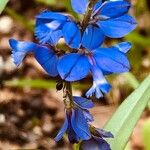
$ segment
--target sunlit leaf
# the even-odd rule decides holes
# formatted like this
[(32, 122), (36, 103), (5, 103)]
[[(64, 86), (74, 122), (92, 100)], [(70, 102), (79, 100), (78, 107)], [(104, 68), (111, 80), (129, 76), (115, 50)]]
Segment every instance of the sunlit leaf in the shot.
[(115, 138), (109, 141), (109, 142), (111, 146), (112, 150), (123, 150), (125, 147), (134, 128), (142, 113), (147, 105), (148, 102), (150, 98), (150, 74), (140, 85), (131, 95), (127, 97), (127, 98), (120, 106), (109, 121), (107, 123), (104, 128), (108, 131), (110, 131), (113, 133), (114, 137)]
[(142, 131), (143, 141), (143, 145), (144, 143), (145, 150), (150, 150), (150, 120), (147, 120), (144, 124)]
[(36, 2), (41, 3), (43, 3), (47, 5), (53, 5), (57, 2), (54, 0), (36, 0)]
[[(28, 88), (43, 89), (55, 89), (56, 87), (56, 82), (53, 80), (32, 79), (15, 79), (13, 80), (5, 81), (4, 84), (9, 87), (24, 88)], [(73, 86), (74, 89), (81, 89), (79, 90), (83, 89), (83, 90), (87, 89), (88, 86), (88, 89), (90, 85), (86, 84), (82, 85), (84, 84), (81, 85), (80, 83), (74, 83)]]

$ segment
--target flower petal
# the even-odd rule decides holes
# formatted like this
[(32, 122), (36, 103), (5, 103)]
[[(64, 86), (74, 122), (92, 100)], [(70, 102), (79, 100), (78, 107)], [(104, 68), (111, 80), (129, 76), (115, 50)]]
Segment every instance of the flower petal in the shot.
[(89, 110), (83, 110), (83, 113), (85, 118), (87, 122), (93, 122), (94, 120), (93, 116), (90, 114)]
[(71, 48), (76, 48), (77, 50), (80, 46), (81, 38), (81, 33), (79, 29), (79, 28), (76, 23), (72, 22), (67, 22), (63, 27), (63, 34), (65, 41)]
[(103, 138), (99, 138), (95, 137), (93, 138), (97, 141), (99, 149), (100, 150), (111, 150), (110, 146)]
[(94, 7), (93, 12), (94, 12), (98, 11), (96, 10), (99, 9), (102, 4), (102, 0), (98, 0), (98, 1)]
[(73, 111), (72, 110), (72, 114), (71, 121), (72, 127), (76, 134), (83, 140), (87, 140), (91, 138), (91, 135), (87, 122), (81, 109), (78, 108), (76, 109)]
[(111, 87), (111, 86), (106, 80), (100, 68), (95, 64), (96, 65), (91, 65), (91, 69), (90, 69), (92, 73), (93, 79), (93, 86), (87, 91), (86, 96), (89, 97), (95, 94), (97, 99), (98, 98), (99, 98), (103, 96), (103, 93), (108, 93), (110, 91)]
[(92, 138), (92, 139), (86, 141), (82, 141), (80, 147), (81, 150), (102, 150), (100, 149), (99, 149), (98, 142)]
[(105, 20), (106, 21), (100, 21), (96, 23), (101, 27), (101, 28), (105, 34), (107, 36), (113, 38), (120, 38), (126, 35), (130, 32), (135, 29), (137, 24), (134, 18), (128, 15), (124, 15), (118, 18)]
[(47, 48), (47, 47), (36, 44), (32, 42), (27, 42), (19, 41), (12, 39), (10, 39), (9, 42), (10, 45), (13, 50), (12, 51), (12, 55), (14, 62), (17, 66), (20, 65), (25, 56), (29, 53), (33, 53), (36, 59), (39, 63), (49, 75), (53, 76), (57, 76), (58, 75), (57, 66), (58, 58), (52, 50)]
[(61, 27), (63, 23), (64, 22), (60, 21), (54, 20), (56, 21), (50, 21), (52, 22), (45, 23), (38, 25), (36, 25), (35, 30), (35, 35), (36, 37), (40, 42), (41, 43), (43, 44), (48, 43), (51, 45), (56, 45), (58, 41), (62, 36), (62, 34)]
[(100, 138), (95, 138), (95, 137), (91, 139), (86, 141), (82, 141), (81, 143), (81, 147), (79, 147), (83, 150), (111, 150), (110, 147), (110, 146), (104, 139)]
[(53, 139), (56, 141), (58, 141), (62, 138), (68, 127), (68, 120), (66, 116), (65, 121), (62, 127), (55, 138)]
[[(80, 139), (73, 129), (71, 123), (71, 114), (69, 114), (73, 112), (71, 112), (67, 114), (68, 118), (68, 127), (67, 131), (68, 137), (70, 143), (75, 143), (79, 142)], [(74, 111), (73, 109), (72, 111)]]
[(105, 38), (105, 36), (102, 30), (98, 27), (91, 25), (89, 25), (86, 29), (83, 34), (82, 41), (83, 48), (84, 47), (88, 49), (88, 50), (92, 50), (98, 48), (103, 42)]
[(116, 18), (121, 16), (127, 13), (131, 5), (126, 1), (108, 1), (104, 3), (103, 4), (100, 9), (99, 12), (100, 15), (105, 16), (109, 18)]
[(71, 0), (71, 4), (73, 9), (76, 13), (83, 14), (85, 13), (87, 8), (88, 2), (88, 0)]
[(47, 48), (48, 47), (43, 46), (39, 46), (34, 52), (34, 55), (36, 59), (39, 63), (49, 75), (54, 77), (58, 75), (57, 67), (58, 59), (58, 58), (52, 50)]
[(74, 53), (70, 53), (72, 54), (67, 54), (65, 55), (59, 60), (57, 68), (60, 75), (62, 79), (65, 79), (67, 81), (76, 81), (82, 79), (88, 74), (89, 70), (89, 63), (85, 55)]
[(109, 48), (102, 48), (96, 49), (93, 53), (95, 60), (98, 66), (104, 71), (111, 73), (119, 73), (128, 72), (130, 68), (130, 65), (128, 60), (124, 53), (113, 47)]
[(27, 54), (30, 52), (33, 52), (37, 47), (37, 45), (35, 43), (31, 42), (18, 41), (14, 39), (10, 39), (9, 42), (10, 46), (12, 49), (12, 57), (14, 62), (18, 67), (22, 62), (22, 61), (26, 55)]
[(80, 107), (84, 109), (88, 109), (94, 107), (94, 104), (91, 100), (81, 97), (74, 96), (73, 99), (76, 104)]
[(44, 11), (42, 12), (36, 16), (36, 24), (38, 25), (42, 23), (42, 24), (48, 22), (52, 21), (52, 20), (67, 21), (68, 18), (69, 17), (61, 13), (48, 11)]
[(113, 138), (114, 137), (112, 133), (104, 130), (102, 129), (100, 129), (96, 128), (96, 135), (97, 133), (99, 137), (106, 138)]
[(130, 42), (123, 42), (119, 43), (113, 46), (114, 47), (118, 48), (121, 52), (126, 53), (131, 49), (132, 45)]
[(37, 16), (36, 17), (35, 35), (40, 42), (41, 43), (43, 44), (48, 43), (52, 45), (56, 45), (58, 41), (61, 37), (62, 35), (62, 31), (61, 31), (63, 24), (69, 20), (69, 17), (60, 13), (47, 11), (45, 11), (41, 13)]

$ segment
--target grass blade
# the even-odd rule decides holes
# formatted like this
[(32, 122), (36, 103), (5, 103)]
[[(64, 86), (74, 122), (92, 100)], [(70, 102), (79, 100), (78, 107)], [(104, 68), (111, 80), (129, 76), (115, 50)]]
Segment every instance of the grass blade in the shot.
[(112, 132), (114, 136), (114, 139), (112, 139), (109, 141), (108, 142), (110, 143), (112, 150), (122, 150), (124, 149), (133, 130), (142, 113), (147, 105), (148, 102), (150, 98), (150, 74), (140, 85), (131, 95), (127, 97), (127, 98), (120, 106), (109, 121), (106, 124), (104, 128), (107, 130)]

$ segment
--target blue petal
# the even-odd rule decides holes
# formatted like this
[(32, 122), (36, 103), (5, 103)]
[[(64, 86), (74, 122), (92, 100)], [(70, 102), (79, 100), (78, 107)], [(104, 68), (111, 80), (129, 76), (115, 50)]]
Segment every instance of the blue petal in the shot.
[(118, 48), (121, 52), (126, 53), (131, 49), (132, 45), (130, 42), (123, 42), (119, 43), (113, 46), (114, 47)]
[(92, 50), (98, 48), (103, 42), (105, 38), (105, 36), (102, 30), (98, 27), (91, 25), (89, 25), (84, 32), (82, 40), (82, 43), (83, 47), (87, 48), (88, 50)]
[(94, 104), (91, 100), (81, 97), (74, 96), (73, 99), (76, 104), (80, 107), (84, 109), (88, 109), (94, 107)]
[(86, 96), (89, 97), (95, 94), (97, 99), (98, 98), (99, 98), (103, 96), (102, 92), (104, 93), (108, 93), (110, 91), (111, 87), (111, 86), (106, 80), (100, 68), (96, 65), (91, 65), (91, 70), (93, 78), (93, 86), (87, 91)]
[(103, 94), (98, 86), (95, 87), (94, 84), (86, 93), (87, 98), (88, 97), (92, 97), (95, 93), (96, 98), (100, 99), (98, 98), (103, 97)]
[(113, 38), (120, 38), (126, 35), (130, 32), (135, 29), (137, 24), (135, 20), (135, 19), (128, 15), (124, 15), (118, 18), (105, 20), (106, 21), (100, 21), (96, 23), (101, 27), (101, 28), (105, 34), (107, 36)]
[(50, 21), (52, 22), (45, 23), (38, 25), (36, 25), (35, 31), (35, 35), (36, 37), (40, 42), (41, 43), (43, 44), (48, 43), (51, 45), (56, 45), (58, 41), (62, 36), (62, 33), (61, 28), (63, 27), (61, 27), (63, 23), (64, 22), (60, 21), (54, 20), (56, 21)]
[(76, 134), (83, 140), (87, 140), (91, 138), (91, 135), (87, 122), (81, 109), (78, 108), (76, 109), (73, 111), (72, 110), (71, 123), (72, 127)]
[(73, 9), (76, 13), (83, 14), (85, 13), (87, 8), (88, 2), (88, 0), (71, 0), (71, 4)]
[(109, 48), (100, 48), (94, 51), (93, 54), (96, 62), (99, 67), (104, 71), (112, 73), (117, 73), (128, 72), (130, 68), (130, 65), (128, 60), (124, 53), (113, 47)]
[(77, 143), (81, 140), (80, 139), (76, 134), (72, 128), (73, 127), (69, 127), (67, 131), (68, 137), (70, 143)]
[(33, 50), (36, 49), (37, 45), (31, 42), (28, 42), (18, 41), (14, 39), (10, 39), (9, 42), (10, 46), (12, 49), (12, 57), (14, 62), (18, 67), (22, 62), (22, 61), (26, 55), (27, 53), (35, 51)]
[(99, 150), (111, 150), (110, 146), (104, 139), (100, 138), (94, 137), (98, 144)]
[(66, 116), (65, 121), (62, 127), (55, 138), (53, 139), (56, 141), (58, 141), (62, 138), (68, 127), (68, 120)]
[(114, 2), (117, 1), (125, 1), (123, 0), (107, 0), (110, 1)]
[[(67, 130), (68, 138), (70, 142), (71, 143), (75, 143), (79, 142), (80, 139), (73, 129), (71, 123), (71, 116), (69, 112), (68, 117), (68, 129)], [(73, 109), (72, 111), (74, 111)]]
[(87, 122), (93, 122), (94, 120), (93, 116), (92, 116), (88, 110), (83, 110), (83, 113), (85, 118)]
[(109, 18), (116, 18), (121, 16), (127, 13), (131, 5), (126, 1), (107, 1), (109, 2), (105, 2), (101, 7), (99, 11), (99, 14), (103, 16), (105, 16)]
[(79, 29), (79, 28), (76, 23), (72, 22), (67, 22), (63, 27), (63, 35), (66, 43), (72, 48), (78, 49), (80, 47), (81, 37), (81, 33)]
[(68, 81), (76, 81), (82, 79), (88, 74), (89, 70), (89, 63), (86, 57), (86, 56), (80, 54), (74, 53), (70, 53), (72, 54), (67, 54), (65, 55), (59, 60), (57, 68), (60, 75), (62, 79), (64, 79)]
[(84, 150), (111, 150), (110, 146), (104, 139), (100, 138), (95, 138), (95, 137), (87, 141), (83, 141), (81, 144), (81, 149)]
[(44, 46), (40, 46), (34, 51), (34, 55), (36, 59), (39, 63), (49, 75), (54, 77), (58, 75), (57, 67), (58, 59), (58, 58), (53, 51)]
[(17, 41), (11, 38), (9, 42), (12, 49), (12, 56), (14, 60), (14, 62), (17, 66), (21, 64), (22, 61), (27, 53), (33, 53), (36, 59), (39, 63), (45, 70), (48, 74), (52, 76), (56, 76), (58, 75), (57, 66), (58, 58), (53, 51), (44, 46), (39, 45), (32, 42), (27, 42)]
[(36, 16), (36, 24), (38, 25), (42, 23), (42, 24), (48, 22), (52, 21), (52, 20), (67, 21), (68, 20), (68, 16), (62, 14), (57, 12), (45, 11)]
[[(92, 139), (86, 141), (82, 141), (80, 147), (82, 150), (101, 150), (99, 147), (99, 145), (97, 141), (92, 138)], [(107, 150), (106, 148), (105, 150)]]
[(102, 0), (98, 0), (98, 1), (94, 7), (93, 12), (97, 11), (97, 9), (99, 9), (102, 4)]
[(96, 128), (96, 133), (99, 137), (106, 138), (114, 138), (113, 134), (111, 132), (105, 131), (106, 130)]
[(51, 35), (51, 43), (54, 45), (56, 45), (61, 37), (63, 36), (62, 31), (63, 30), (55, 30), (57, 31), (53, 31)]

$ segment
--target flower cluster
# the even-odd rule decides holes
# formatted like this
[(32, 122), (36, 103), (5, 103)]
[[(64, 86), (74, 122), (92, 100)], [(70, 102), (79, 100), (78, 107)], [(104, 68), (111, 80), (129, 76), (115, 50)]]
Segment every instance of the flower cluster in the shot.
[[(48, 74), (53, 77), (59, 76), (61, 85), (58, 89), (63, 89), (64, 95), (65, 112), (66, 116), (65, 121), (61, 129), (55, 139), (56, 141), (60, 140), (65, 132), (68, 134), (68, 138), (71, 143), (76, 143), (81, 141), (81, 149), (86, 150), (91, 150), (98, 149), (109, 150), (111, 149), (108, 143), (103, 138), (111, 138), (114, 136), (109, 132), (95, 128), (89, 123), (93, 121), (93, 118), (89, 111), (94, 105), (92, 101), (82, 97), (72, 96), (71, 86), (71, 82), (80, 80), (86, 77), (90, 72), (93, 78), (93, 86), (87, 91), (86, 96), (90, 97), (94, 95), (99, 98), (110, 91), (111, 86), (105, 78), (105, 75), (116, 73), (121, 73), (129, 71), (130, 65), (126, 55), (132, 45), (128, 42), (124, 42), (108, 47), (101, 47), (106, 37), (113, 38), (119, 38), (123, 37), (136, 28), (136, 20), (128, 14), (128, 11), (131, 6), (127, 1), (121, 0), (107, 0), (103, 2), (100, 0), (71, 0), (72, 7), (75, 12), (81, 15), (83, 19), (78, 22), (71, 16), (69, 15), (56, 12), (45, 11), (36, 16), (35, 35), (40, 44), (38, 44), (31, 42), (18, 41), (11, 38), (9, 42), (12, 49), (12, 58), (17, 66), (21, 64), (24, 58), (28, 53), (32, 53), (35, 58)], [(61, 38), (63, 38), (66, 44), (70, 47), (69, 51), (63, 52), (59, 49), (55, 48)]]

